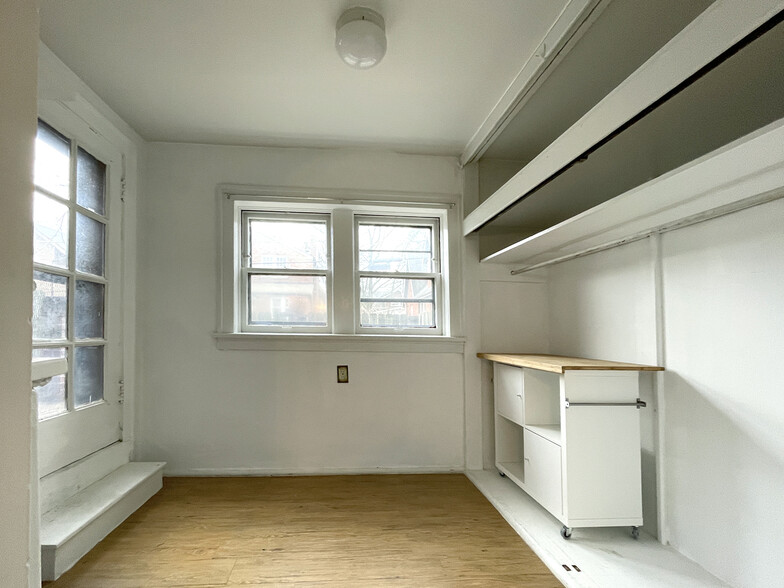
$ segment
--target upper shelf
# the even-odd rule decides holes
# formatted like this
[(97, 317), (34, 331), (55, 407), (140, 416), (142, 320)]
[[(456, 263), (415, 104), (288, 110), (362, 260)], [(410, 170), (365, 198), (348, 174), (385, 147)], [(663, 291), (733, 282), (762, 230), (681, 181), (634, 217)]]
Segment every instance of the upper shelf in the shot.
[[(625, 197), (655, 178), (657, 182), (692, 167), (689, 179), (711, 167), (698, 166), (709, 152), (725, 163), (729, 157), (753, 155), (760, 144), (760, 127), (779, 137), (775, 122), (784, 117), (784, 74), (778, 64), (784, 45), (784, 25), (779, 25), (784, 4), (781, 0), (717, 0), (575, 123), (554, 140), (464, 219), (464, 234), (479, 233), (483, 259), (501, 262), (533, 262), (532, 254), (542, 254), (541, 248), (519, 248), (546, 234), (550, 260), (563, 254), (559, 248), (587, 235), (562, 230), (589, 212), (597, 212), (621, 195)], [(600, 210), (609, 224), (596, 223), (589, 229), (595, 232), (618, 227), (614, 238), (626, 237), (638, 230), (647, 230), (714, 207), (715, 202), (703, 198), (699, 206), (657, 196), (651, 203), (641, 197), (614, 206), (614, 216), (607, 216), (608, 210)], [(756, 147), (730, 150), (723, 148), (746, 135)], [(658, 216), (665, 208), (679, 208), (679, 214)], [(691, 199), (695, 195), (685, 190), (681, 198)], [(651, 197), (652, 189), (650, 185), (644, 195)], [(649, 216), (652, 223), (637, 222)], [(493, 244), (489, 250), (482, 241)]]
[(540, 354), (511, 354), (477, 353), (477, 357), (500, 363), (519, 367), (523, 367), (562, 374), (570, 370), (601, 370), (624, 371), (664, 371), (663, 367), (581, 358)]
[(515, 243), (485, 257), (482, 261), (521, 265), (519, 271), (615, 243), (630, 242), (653, 231), (685, 224), (779, 197), (780, 188), (784, 185), (784, 119), (782, 119), (675, 170)]

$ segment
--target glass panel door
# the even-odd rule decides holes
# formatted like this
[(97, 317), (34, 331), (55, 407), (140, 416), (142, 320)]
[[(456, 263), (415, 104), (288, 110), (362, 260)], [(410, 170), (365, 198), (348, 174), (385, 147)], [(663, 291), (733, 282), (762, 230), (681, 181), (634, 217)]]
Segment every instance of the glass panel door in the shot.
[(45, 475), (121, 439), (121, 332), (119, 295), (121, 266), (119, 181), (113, 169), (120, 157), (108, 144), (82, 145), (75, 139), (59, 132), (44, 122), (39, 122), (35, 153), (33, 338), (34, 358), (66, 357), (69, 365), (68, 374), (54, 378), (38, 391), (39, 444), (39, 474)]

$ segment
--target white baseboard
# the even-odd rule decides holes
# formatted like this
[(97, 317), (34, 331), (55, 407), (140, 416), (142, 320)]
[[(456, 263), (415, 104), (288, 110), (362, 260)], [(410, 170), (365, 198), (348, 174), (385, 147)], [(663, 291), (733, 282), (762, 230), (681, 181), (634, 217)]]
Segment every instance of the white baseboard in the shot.
[(235, 467), (219, 468), (164, 468), (164, 477), (229, 477), (301, 476), (344, 475), (389, 474), (430, 474), (463, 473), (465, 468), (461, 465), (453, 466), (405, 466), (362, 468), (239, 468)]

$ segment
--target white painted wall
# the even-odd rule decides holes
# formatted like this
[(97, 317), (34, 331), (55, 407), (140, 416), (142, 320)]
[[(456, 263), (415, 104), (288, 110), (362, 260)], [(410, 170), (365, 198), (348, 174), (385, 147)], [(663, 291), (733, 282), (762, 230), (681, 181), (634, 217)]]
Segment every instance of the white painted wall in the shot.
[[(508, 266), (484, 264), (480, 266), (480, 305), (481, 321), (480, 350), (484, 352), (511, 353), (549, 353), (550, 339), (548, 318), (548, 293), (545, 272), (536, 272), (515, 276), (510, 273), (513, 268)], [(481, 363), (482, 375), (481, 379), (483, 438), (483, 468), (494, 468), (495, 460), (494, 434), (495, 422), (494, 410), (493, 363), (483, 359)]]
[(784, 528), (784, 417), (784, 372), (780, 369), (784, 340), (784, 201), (779, 201), (665, 235), (662, 242), (666, 357), (666, 487), (670, 541), (675, 547), (732, 585), (752, 587), (782, 585), (779, 563), (784, 545), (780, 529)]
[(37, 543), (37, 525), (31, 525), (31, 442), (34, 431), (30, 374), (31, 349), (32, 269), (32, 178), (33, 148), (36, 129), (36, 87), (38, 20), (36, 3), (25, 0), (8, 0), (0, 4), (0, 140), (0, 201), (2, 208), (0, 217), (0, 375), (0, 498), (0, 586), (32, 586), (40, 576), (28, 568), (28, 560), (35, 561), (33, 546)]
[[(663, 430), (665, 453), (662, 459), (665, 527), (661, 534), (677, 549), (732, 585), (753, 587), (780, 585), (780, 574), (775, 564), (784, 545), (778, 531), (784, 524), (784, 507), (781, 499), (784, 486), (784, 406), (781, 402), (784, 377), (778, 367), (784, 340), (784, 204), (780, 201), (661, 235), (663, 317), (664, 395)], [(654, 273), (655, 252), (647, 240), (550, 267), (551, 352), (656, 364), (656, 309)], [(649, 531), (655, 504), (653, 451), (656, 438), (656, 400), (642, 392), (650, 407), (642, 410), (645, 529)]]
[[(322, 352), (280, 351), (218, 351), (212, 336), (216, 324), (218, 271), (216, 185), (222, 183), (421, 192), (461, 193), (461, 176), (454, 158), (401, 155), (371, 151), (231, 147), (152, 143), (147, 151), (146, 184), (140, 203), (139, 302), (139, 380), (143, 392), (139, 404), (139, 458), (167, 461), (169, 474), (304, 473), (354, 471), (437, 471), (464, 468), (463, 357), (460, 353)], [(335, 384), (337, 364), (349, 364), (350, 384)]]

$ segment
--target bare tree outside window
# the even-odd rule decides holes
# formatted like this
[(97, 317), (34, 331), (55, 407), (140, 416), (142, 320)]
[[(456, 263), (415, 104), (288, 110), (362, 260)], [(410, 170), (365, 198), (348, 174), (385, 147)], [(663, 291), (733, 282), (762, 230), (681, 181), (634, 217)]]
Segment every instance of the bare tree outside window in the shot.
[(359, 282), (360, 326), (365, 327), (417, 328), (431, 329), (436, 327), (435, 302), (435, 278), (433, 274), (437, 272), (438, 261), (435, 249), (436, 226), (433, 219), (421, 226), (414, 221), (409, 224), (391, 224), (383, 221), (359, 220), (357, 228)]

